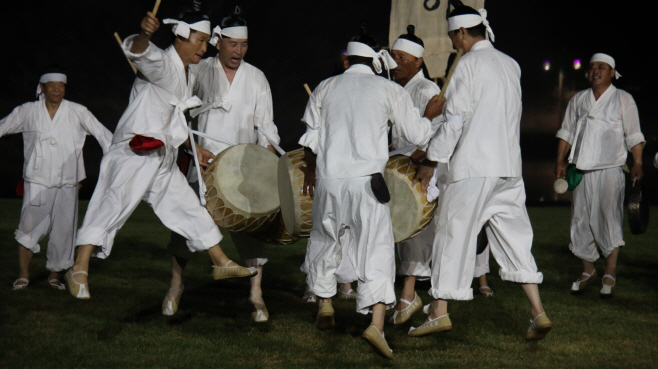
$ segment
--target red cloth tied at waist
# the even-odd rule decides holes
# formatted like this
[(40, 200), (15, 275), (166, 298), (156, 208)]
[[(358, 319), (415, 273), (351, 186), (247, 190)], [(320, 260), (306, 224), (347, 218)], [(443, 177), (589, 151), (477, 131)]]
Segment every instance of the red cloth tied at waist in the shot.
[(138, 135), (135, 135), (132, 140), (128, 143), (132, 150), (137, 151), (144, 151), (142, 152), (152, 151), (164, 146), (163, 142), (157, 139), (150, 137)]
[(25, 184), (24, 179), (21, 179), (17, 186), (16, 191), (17, 196), (22, 197), (24, 196), (24, 190)]

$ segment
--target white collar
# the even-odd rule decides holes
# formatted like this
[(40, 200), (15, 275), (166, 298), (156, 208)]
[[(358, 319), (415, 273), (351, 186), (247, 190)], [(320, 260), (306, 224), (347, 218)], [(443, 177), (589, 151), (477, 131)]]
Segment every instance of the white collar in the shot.
[(370, 74), (375, 75), (375, 73), (373, 72), (371, 67), (363, 64), (354, 64), (349, 67), (344, 73), (351, 73)]
[(493, 47), (492, 43), (488, 40), (481, 40), (477, 42), (472, 46), (470, 51), (476, 51), (482, 49), (489, 48), (493, 48)]

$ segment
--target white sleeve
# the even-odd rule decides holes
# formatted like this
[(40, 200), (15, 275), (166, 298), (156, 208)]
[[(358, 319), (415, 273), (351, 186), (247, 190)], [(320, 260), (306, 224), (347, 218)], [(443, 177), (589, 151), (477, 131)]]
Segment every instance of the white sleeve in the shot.
[(431, 141), (427, 150), (427, 158), (430, 160), (448, 164), (460, 139), (463, 128), (463, 121), (460, 115), (453, 115), (444, 123), (440, 126), (435, 136)]
[(273, 110), (272, 97), (269, 83), (265, 82), (262, 91), (257, 101), (254, 116), (254, 122), (258, 130), (258, 145), (265, 147), (271, 145), (270, 140), (274, 141), (277, 145), (280, 143), (280, 139), (277, 128), (273, 121)]
[(104, 154), (107, 153), (112, 142), (113, 134), (100, 122), (96, 118), (89, 110), (85, 109), (82, 115), (81, 119), (81, 123), (87, 133), (95, 137), (102, 149)]
[(577, 122), (576, 111), (576, 101), (578, 94), (569, 101), (561, 127), (555, 136), (561, 139), (572, 145), (574, 141), (575, 127)]
[(393, 123), (392, 130), (392, 137), (398, 137), (399, 142), (409, 142), (411, 145), (422, 146), (426, 145), (431, 137), (431, 129), (432, 125), (430, 120), (421, 116), (418, 110), (414, 107), (410, 96), (405, 90), (400, 87), (399, 91), (391, 96), (396, 101), (392, 106), (389, 115), (389, 121)]
[(23, 129), (23, 126), (25, 118), (25, 112), (26, 108), (22, 105), (17, 107), (8, 115), (0, 120), (0, 137), (9, 134), (21, 133)]
[(149, 41), (147, 49), (141, 53), (137, 54), (131, 52), (130, 49), (133, 43), (133, 39), (138, 35), (131, 35), (125, 39), (122, 48), (126, 56), (134, 65), (138, 71), (140, 73), (150, 82), (156, 84), (163, 78), (166, 71), (164, 51), (157, 47), (156, 45)]
[(320, 92), (322, 84), (314, 90), (309, 99), (302, 121), (307, 125), (307, 129), (305, 133), (298, 142), (302, 146), (307, 147), (313, 151), (316, 155), (317, 153), (322, 118)]
[(634, 100), (630, 94), (625, 93), (620, 96), (622, 113), (622, 123), (625, 135), (626, 144), (629, 151), (630, 149), (639, 144), (645, 142), (645, 138), (641, 132), (638, 109)]

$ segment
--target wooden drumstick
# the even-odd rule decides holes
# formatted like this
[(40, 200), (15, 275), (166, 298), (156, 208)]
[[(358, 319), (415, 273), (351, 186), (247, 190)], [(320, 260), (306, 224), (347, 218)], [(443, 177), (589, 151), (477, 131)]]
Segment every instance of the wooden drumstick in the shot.
[(304, 84), (304, 87), (309, 96), (313, 95), (312, 94), (312, 92), (307, 84)]
[(161, 1), (162, 0), (156, 0), (156, 2), (152, 12), (154, 17), (155, 17), (158, 11)]
[[(120, 47), (123, 43), (117, 32), (116, 33), (115, 31), (114, 36), (117, 41)], [(130, 60), (126, 57), (134, 73), (136, 74), (137, 72), (136, 68)]]
[(439, 95), (439, 99), (443, 98), (446, 90), (458, 63), (460, 59), (464, 52), (464, 50), (462, 49), (458, 49), (456, 56), (450, 69), (444, 86)]

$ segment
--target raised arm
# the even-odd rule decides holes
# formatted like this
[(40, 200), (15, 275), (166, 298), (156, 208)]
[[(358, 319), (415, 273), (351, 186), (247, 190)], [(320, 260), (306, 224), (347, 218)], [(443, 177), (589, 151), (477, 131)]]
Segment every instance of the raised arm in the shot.
[(132, 44), (130, 48), (130, 52), (134, 54), (140, 54), (144, 52), (148, 48), (150, 40), (153, 34), (158, 30), (159, 26), (159, 22), (157, 18), (151, 12), (147, 12), (147, 15), (143, 19), (141, 23), (141, 30), (140, 34), (135, 37)]

